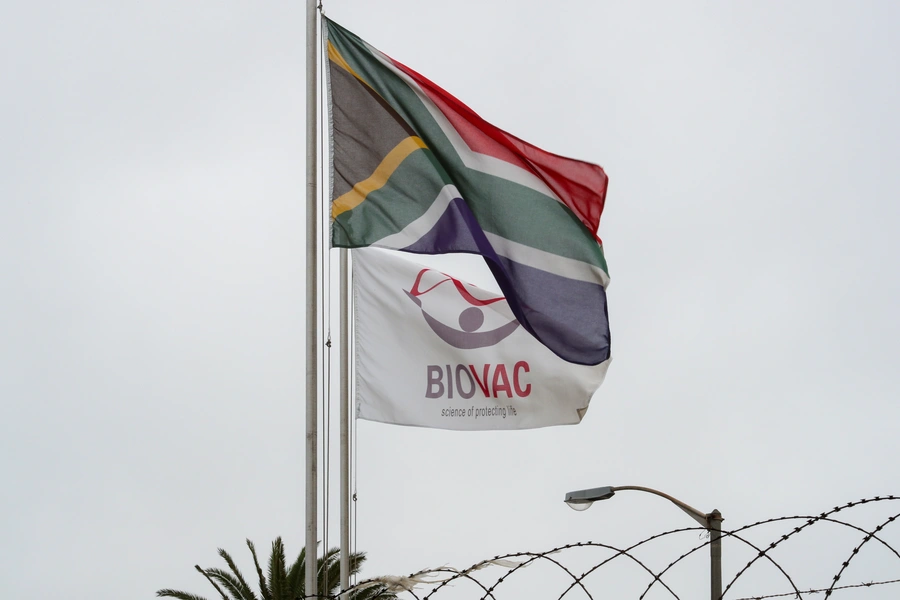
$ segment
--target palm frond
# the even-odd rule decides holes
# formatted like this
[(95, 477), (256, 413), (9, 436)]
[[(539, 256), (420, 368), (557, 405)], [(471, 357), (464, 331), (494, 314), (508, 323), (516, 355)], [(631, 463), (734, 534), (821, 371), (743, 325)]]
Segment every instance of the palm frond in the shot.
[(234, 576), (234, 582), (238, 591), (240, 592), (240, 600), (258, 600), (255, 594), (246, 581), (240, 571), (226, 550), (219, 548), (219, 555), (226, 561)]
[[(302, 548), (294, 562), (287, 568), (283, 540), (279, 536), (272, 544), (268, 565), (268, 579), (262, 569), (252, 540), (246, 540), (259, 581), (260, 590), (259, 597), (248, 583), (229, 553), (223, 549), (218, 549), (219, 554), (231, 571), (221, 568), (202, 569), (198, 564), (194, 568), (205, 577), (223, 600), (305, 600), (305, 584), (306, 548)], [(334, 596), (341, 591), (340, 580), (340, 550), (336, 548), (324, 549), (323, 555), (316, 559), (318, 597)], [(350, 600), (395, 600), (398, 596), (379, 580), (374, 580), (350, 593)], [(157, 596), (186, 600), (207, 600), (203, 597), (172, 589), (157, 590)], [(357, 575), (366, 559), (364, 551), (350, 554), (350, 575)]]
[(258, 574), (259, 579), (260, 593), (263, 600), (272, 600), (272, 598), (264, 575), (259, 563), (253, 542), (246, 538), (246, 542), (251, 552), (256, 570)]
[(336, 591), (340, 589), (340, 571), (339, 548), (332, 548), (325, 552), (323, 556), (317, 559), (317, 585), (319, 594), (333, 595)]
[(288, 597), (286, 586), (286, 577), (285, 558), (283, 544), (280, 536), (272, 544), (272, 549), (269, 562), (269, 589), (271, 600), (294, 600)]
[(197, 565), (195, 565), (195, 569), (201, 573), (205, 577), (221, 596), (223, 600), (229, 600), (222, 590), (216, 583), (209, 575), (206, 571)]
[(305, 595), (305, 558), (306, 550), (304, 546), (301, 550), (297, 558), (288, 570), (286, 578), (286, 586), (292, 599), (303, 598)]
[(322, 568), (323, 564), (327, 564), (338, 560), (340, 551), (338, 547), (333, 547), (325, 552), (325, 554), (317, 559), (317, 564), (318, 568)]
[(350, 571), (351, 575), (358, 574), (361, 570), (362, 565), (366, 562), (367, 556), (365, 552), (357, 552), (351, 554), (350, 559)]
[(324, 594), (333, 595), (341, 589), (340, 580), (340, 562), (334, 562), (326, 569), (319, 572), (318, 586), (320, 594)]
[[(340, 581), (340, 550), (337, 548), (332, 548), (317, 560), (318, 576), (318, 586), (321, 594), (334, 595), (341, 590)], [(350, 576), (360, 573), (361, 566), (366, 560), (366, 556), (364, 552), (359, 552), (350, 554)]]
[(156, 592), (157, 597), (166, 597), (175, 598), (178, 600), (206, 600), (206, 598), (199, 596), (176, 590), (168, 589), (161, 589)]
[(250, 590), (250, 596), (244, 596), (244, 591), (239, 580), (232, 574), (222, 569), (214, 568), (210, 568), (205, 570), (209, 576), (217, 581), (232, 596), (233, 600), (256, 600), (255, 594)]

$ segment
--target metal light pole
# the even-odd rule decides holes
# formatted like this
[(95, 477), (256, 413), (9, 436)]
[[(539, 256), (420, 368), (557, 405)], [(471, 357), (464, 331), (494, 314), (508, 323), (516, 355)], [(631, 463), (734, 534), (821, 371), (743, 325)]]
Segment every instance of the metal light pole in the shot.
[(669, 495), (654, 489), (640, 486), (606, 486), (570, 492), (565, 495), (565, 502), (572, 508), (580, 511), (588, 509), (595, 501), (608, 499), (614, 495), (617, 491), (632, 490), (647, 492), (665, 498), (677, 506), (708, 530), (710, 537), (710, 587), (712, 600), (720, 600), (722, 593), (721, 536), (721, 523), (724, 519), (718, 509), (708, 513), (704, 513)]

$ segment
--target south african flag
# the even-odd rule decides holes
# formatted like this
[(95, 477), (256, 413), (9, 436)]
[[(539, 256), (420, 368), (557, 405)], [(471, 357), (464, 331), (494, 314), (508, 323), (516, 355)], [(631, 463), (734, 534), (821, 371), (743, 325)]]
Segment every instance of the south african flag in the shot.
[(609, 181), (601, 166), (548, 153), (486, 122), (456, 98), (426, 78), (385, 55), (329, 19), (323, 19), (328, 51), (332, 133), (331, 241), (334, 247), (376, 246), (423, 254), (472, 253), (483, 256), (521, 325), (558, 356), (572, 363), (594, 365), (610, 359), (610, 340), (605, 289), (609, 279), (602, 246), (596, 235)]

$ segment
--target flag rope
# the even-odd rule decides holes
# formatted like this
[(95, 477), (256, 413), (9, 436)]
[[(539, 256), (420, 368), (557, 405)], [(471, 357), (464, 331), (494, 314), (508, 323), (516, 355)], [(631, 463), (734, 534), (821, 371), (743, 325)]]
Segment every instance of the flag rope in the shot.
[[(349, 425), (350, 429), (348, 454), (350, 458), (349, 473), (352, 484), (352, 492), (350, 506), (350, 538), (352, 542), (349, 551), (351, 555), (358, 550), (357, 539), (358, 528), (357, 523), (357, 471), (358, 425), (355, 398), (356, 389), (355, 372), (355, 355), (352, 351), (355, 347), (355, 322), (353, 308), (355, 303), (353, 267), (353, 259), (351, 254), (349, 273), (348, 272), (350, 295), (349, 307), (350, 346), (351, 350), (350, 371), (347, 375), (349, 379), (350, 387), (349, 408), (350, 412)], [(353, 585), (357, 583), (358, 575), (353, 573)]]

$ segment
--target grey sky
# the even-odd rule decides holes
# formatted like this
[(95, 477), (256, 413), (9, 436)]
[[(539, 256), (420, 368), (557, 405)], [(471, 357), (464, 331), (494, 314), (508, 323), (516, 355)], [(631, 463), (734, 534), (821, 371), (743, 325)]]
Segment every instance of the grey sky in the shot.
[[(578, 540), (630, 542), (693, 522), (655, 498), (624, 495), (580, 515), (563, 507), (564, 491), (597, 485), (648, 484), (706, 510), (721, 509), (729, 527), (780, 515), (810, 513), (865, 496), (900, 492), (898, 469), (900, 290), (893, 263), (899, 255), (900, 89), (899, 6), (891, 2), (691, 2), (386, 2), (325, 2), (327, 14), (383, 51), (439, 83), (491, 122), (547, 150), (603, 164), (611, 179), (601, 230), (612, 277), (609, 300), (615, 359), (581, 426), (522, 432), (458, 433), (359, 423), (359, 548), (371, 553), (365, 574), (405, 574), (426, 566), (465, 566), (498, 553), (549, 548)], [(6, 597), (147, 598), (164, 586), (213, 596), (192, 565), (214, 565), (216, 547), (230, 549), (247, 566), (244, 537), (264, 548), (282, 534), (292, 555), (303, 544), (304, 186), (304, 19), (302, 2), (197, 2), (105, 3), (8, 2), (0, 8), (0, 510), (0, 584)], [(827, 584), (845, 557), (841, 551), (808, 573), (808, 585)], [(485, 284), (485, 270), (474, 260), (460, 262), (463, 277)], [(876, 577), (896, 577), (897, 565), (875, 556)], [(678, 546), (653, 558), (665, 565), (684, 550)]]

